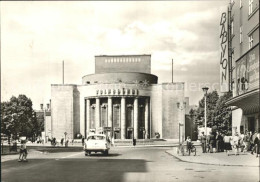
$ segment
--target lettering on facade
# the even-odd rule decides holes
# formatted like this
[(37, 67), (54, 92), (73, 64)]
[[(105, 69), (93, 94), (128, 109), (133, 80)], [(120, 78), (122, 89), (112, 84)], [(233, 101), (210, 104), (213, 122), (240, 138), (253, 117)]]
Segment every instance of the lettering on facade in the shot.
[(100, 95), (100, 96), (105, 95), (138, 95), (138, 90), (136, 89), (129, 89), (124, 88), (120, 89), (100, 89), (96, 90), (96, 94), (97, 96)]
[(220, 88), (221, 92), (225, 92), (229, 91), (229, 80), (228, 63), (228, 42), (227, 35), (228, 37), (227, 28), (227, 13), (225, 12), (223, 12), (221, 16), (220, 25)]

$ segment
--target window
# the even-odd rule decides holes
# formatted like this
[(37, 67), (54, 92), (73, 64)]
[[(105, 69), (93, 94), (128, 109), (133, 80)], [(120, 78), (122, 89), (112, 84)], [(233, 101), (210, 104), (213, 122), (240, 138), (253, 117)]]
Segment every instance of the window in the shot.
[(253, 36), (251, 36), (253, 35), (249, 36), (249, 48), (250, 50), (253, 46)]
[(249, 0), (249, 15), (252, 13), (253, 9), (253, 0)]
[(243, 28), (244, 27), (240, 26), (240, 43), (244, 42), (243, 41)]

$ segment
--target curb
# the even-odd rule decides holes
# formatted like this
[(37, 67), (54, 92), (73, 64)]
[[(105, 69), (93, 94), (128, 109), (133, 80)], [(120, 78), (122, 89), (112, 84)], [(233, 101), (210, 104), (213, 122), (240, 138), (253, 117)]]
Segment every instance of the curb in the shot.
[(245, 167), (260, 167), (260, 165), (256, 166), (248, 165), (237, 165), (233, 164), (235, 165), (229, 164), (218, 164), (210, 163), (198, 162), (194, 162), (186, 160), (184, 160), (173, 154), (167, 151), (164, 152), (174, 157), (183, 162), (198, 164), (208, 165), (223, 166), (230, 166)]

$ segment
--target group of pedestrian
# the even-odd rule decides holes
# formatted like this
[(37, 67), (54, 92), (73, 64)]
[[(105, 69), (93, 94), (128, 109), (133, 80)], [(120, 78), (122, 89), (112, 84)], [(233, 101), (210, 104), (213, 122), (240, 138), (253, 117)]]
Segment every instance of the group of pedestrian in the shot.
[(203, 153), (210, 152), (208, 153), (218, 152), (222, 152), (226, 151), (226, 152), (228, 156), (230, 151), (234, 150), (235, 154), (235, 155), (239, 155), (239, 152), (245, 152), (243, 153), (250, 151), (252, 155), (253, 154), (256, 153), (256, 157), (260, 156), (260, 132), (254, 132), (254, 134), (251, 132), (246, 131), (244, 135), (244, 133), (240, 134), (237, 132), (233, 135), (235, 136), (230, 136), (230, 133), (228, 133), (224, 134), (217, 131), (218, 132), (212, 133), (211, 131), (207, 137), (205, 135), (203, 131), (202, 134), (200, 138), (201, 142), (202, 150)]

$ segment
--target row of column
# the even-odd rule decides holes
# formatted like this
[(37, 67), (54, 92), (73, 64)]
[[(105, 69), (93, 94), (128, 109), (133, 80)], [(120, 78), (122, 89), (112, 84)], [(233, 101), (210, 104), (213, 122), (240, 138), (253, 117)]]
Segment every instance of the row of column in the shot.
[[(121, 97), (121, 111), (120, 115), (121, 120), (120, 122), (121, 128), (120, 126), (121, 132), (121, 139), (125, 139), (126, 137), (126, 99), (125, 97)], [(135, 97), (134, 100), (134, 104), (133, 109), (134, 115), (133, 119), (134, 119), (133, 125), (134, 131), (134, 138), (137, 138), (138, 136), (138, 131), (139, 127), (138, 124), (138, 117), (139, 113), (138, 112), (138, 97)], [(107, 109), (108, 115), (108, 127), (112, 127), (113, 118), (112, 97), (108, 97), (108, 111)], [(146, 132), (145, 137), (147, 140), (147, 136), (149, 129), (148, 130), (149, 115), (149, 101), (147, 97), (145, 100), (145, 130)], [(95, 123), (96, 129), (98, 125), (99, 127), (100, 119), (100, 98), (97, 97), (96, 100), (95, 119)], [(88, 132), (90, 128), (90, 99), (85, 99), (87, 100), (86, 103), (86, 128)]]

